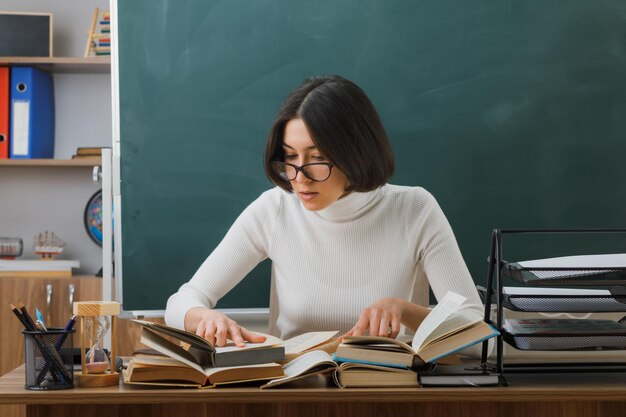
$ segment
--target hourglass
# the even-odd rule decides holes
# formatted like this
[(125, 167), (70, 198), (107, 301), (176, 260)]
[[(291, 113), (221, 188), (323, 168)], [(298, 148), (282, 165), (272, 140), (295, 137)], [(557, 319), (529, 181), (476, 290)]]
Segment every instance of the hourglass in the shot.
[[(91, 301), (89, 302), (75, 302), (73, 306), (73, 312), (80, 319), (81, 341), (80, 345), (82, 354), (81, 361), (82, 368), (80, 373), (74, 376), (79, 386), (99, 387), (117, 385), (119, 381), (119, 374), (114, 370), (115, 358), (116, 332), (116, 317), (120, 312), (120, 304), (116, 302)], [(104, 349), (104, 340), (110, 329), (111, 333), (111, 354), (109, 358)]]

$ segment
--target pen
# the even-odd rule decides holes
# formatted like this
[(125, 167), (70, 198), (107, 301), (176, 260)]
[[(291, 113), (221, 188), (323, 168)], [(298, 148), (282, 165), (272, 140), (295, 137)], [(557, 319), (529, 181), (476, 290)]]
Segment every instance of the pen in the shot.
[(47, 329), (43, 323), (39, 320), (38, 319), (35, 323), (36, 327), (38, 330), (46, 332), (47, 330)]
[[(70, 330), (72, 330), (76, 320), (76, 315), (73, 315), (68, 322), (65, 327), (65, 333), (56, 341), (54, 348), (59, 352), (68, 335)], [(49, 370), (50, 368), (50, 362), (46, 362), (44, 366), (37, 376), (37, 384), (41, 382)]]
[(56, 343), (55, 346), (57, 350), (59, 350), (63, 344), (69, 333), (66, 332), (68, 332), (72, 329), (75, 323), (76, 319), (76, 315), (72, 315), (72, 316), (66, 325), (64, 330), (66, 333), (62, 335)]
[[(27, 315), (28, 314), (22, 302), (18, 300), (18, 304), (21, 308), (19, 309), (11, 303), (9, 304), (11, 309), (14, 314), (20, 321), (24, 325), (25, 330), (30, 331), (38, 331), (35, 325), (31, 325), (24, 314), (25, 311)], [(35, 338), (35, 343), (39, 346), (40, 350), (45, 357), (47, 356), (45, 352), (46, 348), (42, 340)], [(57, 379), (56, 372), (52, 373), (53, 378)], [(46, 358), (46, 363), (51, 359)]]
[(43, 316), (38, 308), (36, 308), (36, 316), (38, 321), (40, 321), (43, 328), (47, 330), (47, 325), (46, 327), (45, 321), (43, 318)]
[[(52, 377), (56, 380), (58, 375), (62, 380), (67, 381), (71, 379), (64, 367), (63, 362), (56, 349), (51, 343), (47, 343), (42, 336), (36, 337), (36, 335), (33, 339), (39, 348), (46, 362), (52, 361), (53, 368)], [(27, 331), (37, 332), (38, 329), (21, 300), (18, 300), (19, 309), (12, 304), (9, 305), (16, 316), (24, 326)], [(37, 308), (37, 313), (41, 314)]]

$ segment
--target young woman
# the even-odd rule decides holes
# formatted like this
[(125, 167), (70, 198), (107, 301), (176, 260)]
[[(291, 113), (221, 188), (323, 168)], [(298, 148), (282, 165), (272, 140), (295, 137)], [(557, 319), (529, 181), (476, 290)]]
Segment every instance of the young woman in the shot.
[(387, 136), (375, 108), (366, 95), (356, 84), (338, 76), (310, 78), (290, 93), (283, 103), (269, 136), (265, 154), (265, 172), (276, 187), (265, 192), (240, 215), (219, 245), (204, 262), (189, 282), (168, 300), (165, 319), (168, 324), (195, 332), (222, 347), (229, 338), (241, 346), (245, 340), (255, 342), (264, 340), (212, 307), (263, 259), (272, 260), (272, 293), (270, 301), (270, 332), (285, 339), (310, 330), (340, 330), (343, 334), (397, 337), (401, 324), (415, 331), (430, 310), (411, 301), (418, 274), (425, 274), (435, 295), (439, 300), (449, 289), (467, 297), (463, 313), (482, 318), (483, 307), (448, 222), (433, 196), (422, 188), (386, 185), (394, 169), (394, 160)]

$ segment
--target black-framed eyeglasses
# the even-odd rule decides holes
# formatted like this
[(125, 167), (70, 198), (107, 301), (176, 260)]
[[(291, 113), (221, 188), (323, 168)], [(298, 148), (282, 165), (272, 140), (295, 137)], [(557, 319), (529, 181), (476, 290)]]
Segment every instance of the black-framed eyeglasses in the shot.
[(274, 161), (272, 164), (274, 171), (285, 180), (290, 181), (294, 180), (297, 176), (298, 172), (302, 172), (304, 176), (315, 182), (324, 182), (330, 177), (332, 169), (335, 164), (328, 162), (311, 163), (300, 166), (280, 161)]

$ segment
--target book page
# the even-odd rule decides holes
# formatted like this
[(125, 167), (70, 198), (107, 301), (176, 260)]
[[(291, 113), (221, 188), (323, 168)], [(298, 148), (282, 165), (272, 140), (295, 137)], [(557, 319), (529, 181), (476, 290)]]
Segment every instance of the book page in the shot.
[[(276, 363), (266, 363), (264, 364), (243, 365), (228, 367), (216, 367), (206, 368), (204, 372), (205, 375), (210, 378), (214, 374), (230, 370), (236, 370), (244, 368), (249, 369), (252, 373), (254, 368), (262, 368), (276, 366), (280, 366)], [(243, 383), (243, 380), (239, 381)]]
[(214, 347), (205, 339), (193, 333), (159, 323), (135, 319), (131, 319), (132, 322), (136, 323), (153, 332), (164, 334), (202, 350), (214, 351)]
[(460, 295), (450, 291), (448, 291), (445, 296), (441, 299), (437, 305), (427, 316), (417, 330), (413, 338), (412, 344), (412, 348), (415, 353), (417, 353), (430, 334), (443, 322), (459, 309), (460, 306), (466, 301), (466, 297)]
[(357, 346), (362, 345), (370, 349), (371, 349), (406, 352), (409, 353), (413, 353), (413, 349), (409, 345), (402, 341), (397, 339), (392, 339), (381, 336), (347, 336), (343, 338), (342, 345), (346, 345)]
[(324, 332), (311, 332), (302, 334), (289, 339), (284, 342), (285, 352), (286, 355), (300, 353), (319, 345), (327, 341), (336, 335), (339, 331), (328, 331)]
[(297, 379), (302, 376), (326, 371), (335, 369), (337, 366), (329, 354), (320, 350), (313, 350), (294, 359), (283, 366), (284, 377), (271, 380), (261, 388), (267, 388), (285, 383)]
[(178, 367), (189, 366), (184, 363), (174, 358), (170, 357), (161, 356), (153, 355), (132, 355), (132, 361), (137, 365), (162, 366)]
[(205, 369), (194, 361), (193, 356), (182, 348), (178, 346), (148, 329), (144, 328), (142, 330), (140, 342), (145, 345), (163, 354), (173, 358), (193, 368), (200, 372), (204, 373)]
[(477, 322), (482, 321), (481, 319), (475, 319), (471, 320), (461, 314), (455, 313), (434, 329), (422, 343), (421, 348), (422, 348), (430, 343), (440, 340), (450, 335), (468, 327)]
[(245, 342), (244, 347), (237, 347), (235, 343), (228, 339), (226, 346), (222, 347), (215, 347), (216, 353), (228, 352), (233, 351), (250, 350), (265, 347), (276, 346), (285, 344), (283, 340), (274, 336), (267, 334), (258, 332), (254, 332), (267, 338), (264, 342), (255, 343), (249, 342)]

